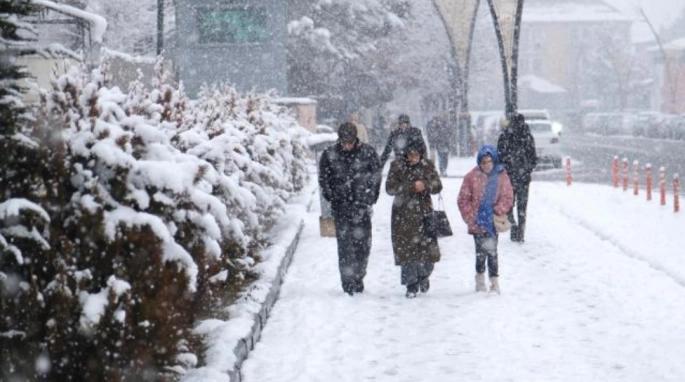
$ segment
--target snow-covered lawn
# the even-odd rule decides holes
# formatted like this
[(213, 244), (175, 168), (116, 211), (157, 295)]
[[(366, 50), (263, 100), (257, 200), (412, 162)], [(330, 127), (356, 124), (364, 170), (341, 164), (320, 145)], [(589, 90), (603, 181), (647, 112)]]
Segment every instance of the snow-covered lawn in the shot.
[[(306, 215), (301, 241), (261, 340), (242, 367), (244, 382), (325, 381), (685, 381), (685, 320), (685, 217), (672, 213), (671, 199), (667, 207), (606, 186), (584, 184), (532, 183), (526, 244), (512, 244), (505, 235), (499, 238), (501, 296), (474, 293), (474, 244), (459, 216), (455, 202), (462, 178), (444, 178), (444, 193), (455, 236), (441, 240), (443, 260), (435, 266), (430, 292), (412, 300), (406, 299), (393, 261), (390, 238), (391, 198), (384, 193), (375, 208), (372, 250), (364, 294), (351, 297), (343, 294), (339, 282), (335, 239), (319, 237), (317, 205)], [(452, 160), (450, 174), (462, 176), (475, 160)]]

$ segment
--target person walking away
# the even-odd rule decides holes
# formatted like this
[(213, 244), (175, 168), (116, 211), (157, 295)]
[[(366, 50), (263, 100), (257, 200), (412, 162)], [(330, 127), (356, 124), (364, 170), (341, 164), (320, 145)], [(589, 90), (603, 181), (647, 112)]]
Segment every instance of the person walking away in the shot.
[(383, 109), (380, 105), (376, 110), (376, 112), (372, 120), (370, 139), (372, 144), (377, 151), (381, 151), (384, 147), (385, 142), (387, 137), (386, 130), (386, 120)]
[(338, 130), (338, 141), (323, 152), (319, 164), (319, 185), (324, 198), (330, 203), (335, 224), (340, 274), (343, 291), (351, 296), (364, 291), (364, 279), (370, 253), (372, 237), (371, 217), (373, 204), (377, 202), (380, 190), (381, 175), (378, 155), (372, 146), (361, 142), (357, 137), (357, 128), (351, 123), (343, 123)]
[(401, 266), (401, 285), (406, 285), (406, 298), (414, 298), (420, 290), (423, 294), (428, 291), (430, 286), (429, 278), (434, 268), (434, 263), (440, 261), (440, 252), (437, 239), (423, 234), (423, 222), (424, 216), (433, 211), (431, 194), (438, 194), (442, 189), (442, 183), (433, 163), (425, 157), (425, 145), (422, 141), (410, 140), (407, 145), (404, 156), (398, 157), (391, 163), (386, 184), (386, 192), (394, 198), (391, 216), (391, 234), (395, 265)]
[(348, 118), (348, 122), (352, 123), (356, 127), (357, 131), (357, 138), (363, 143), (369, 144), (369, 138), (367, 129), (365, 125), (361, 123), (360, 115), (357, 113), (352, 113)]
[(494, 146), (484, 144), (479, 151), (477, 158), (477, 166), (470, 171), (465, 177), (458, 196), (457, 203), (462, 218), (467, 225), (469, 234), (473, 235), (476, 254), (476, 272), (475, 279), (477, 292), (486, 291), (485, 278), (486, 262), (491, 283), (490, 292), (500, 293), (498, 258), (498, 233), (493, 221), (494, 215), (505, 216), (513, 204), (513, 192), (509, 177), (505, 169), (499, 162), (497, 150)]
[(531, 181), (531, 175), (537, 164), (537, 158), (534, 138), (531, 133), (529, 125), (525, 121), (524, 115), (516, 114), (509, 125), (502, 132), (499, 137), (497, 147), (501, 162), (509, 175), (513, 187), (517, 219), (515, 219), (513, 208), (508, 214), (508, 219), (512, 224), (510, 237), (513, 242), (523, 243), (525, 239), (526, 215), (529, 196), (529, 188)]
[[(437, 153), (440, 175), (445, 177), (448, 164), (451, 138), (451, 129), (444, 115), (438, 115), (431, 119), (427, 125), (426, 128), (427, 137), (431, 152)], [(430, 158), (434, 158), (433, 153)]]
[(398, 118), (398, 128), (391, 131), (383, 151), (380, 158), (381, 168), (384, 167), (392, 151), (394, 154), (395, 158), (405, 158), (408, 143), (411, 141), (422, 146), (422, 152), (425, 157), (426, 146), (420, 129), (412, 126), (408, 114), (401, 114)]

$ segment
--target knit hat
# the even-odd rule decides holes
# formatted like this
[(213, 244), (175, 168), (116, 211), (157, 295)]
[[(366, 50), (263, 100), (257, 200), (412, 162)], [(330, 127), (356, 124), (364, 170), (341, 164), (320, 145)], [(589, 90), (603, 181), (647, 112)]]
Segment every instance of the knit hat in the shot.
[(344, 143), (351, 143), (356, 141), (357, 135), (357, 130), (355, 124), (349, 123), (344, 123), (339, 127), (338, 132), (338, 136), (340, 141)]
[(410, 117), (406, 114), (402, 114), (398, 116), (398, 121), (401, 125), (403, 123), (410, 124)]
[(426, 154), (425, 149), (426, 151), (425, 143), (419, 138), (411, 136), (407, 141), (404, 151), (405, 155), (411, 152), (417, 152), (422, 156), (420, 157), (425, 157)]

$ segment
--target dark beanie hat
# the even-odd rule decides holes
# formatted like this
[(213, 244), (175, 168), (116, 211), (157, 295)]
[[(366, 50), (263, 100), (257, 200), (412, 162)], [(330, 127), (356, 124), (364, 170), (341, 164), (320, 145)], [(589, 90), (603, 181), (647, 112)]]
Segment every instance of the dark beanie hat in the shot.
[(355, 125), (351, 123), (343, 123), (338, 130), (338, 136), (340, 141), (346, 143), (355, 141), (357, 137), (357, 130)]
[(411, 152), (418, 152), (424, 158), (426, 154), (426, 150), (425, 143), (419, 138), (411, 136), (408, 140), (404, 150), (405, 154), (405, 155), (410, 153)]
[(410, 122), (410, 117), (406, 114), (401, 114), (400, 116), (399, 114), (398, 121), (400, 123), (405, 123), (409, 124)]

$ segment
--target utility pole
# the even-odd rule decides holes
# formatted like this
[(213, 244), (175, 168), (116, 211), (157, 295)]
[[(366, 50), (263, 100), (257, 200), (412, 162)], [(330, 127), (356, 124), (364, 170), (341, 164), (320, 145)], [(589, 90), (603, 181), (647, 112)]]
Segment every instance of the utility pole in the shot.
[(157, 0), (157, 46), (156, 53), (158, 56), (162, 53), (164, 45), (164, 0)]

